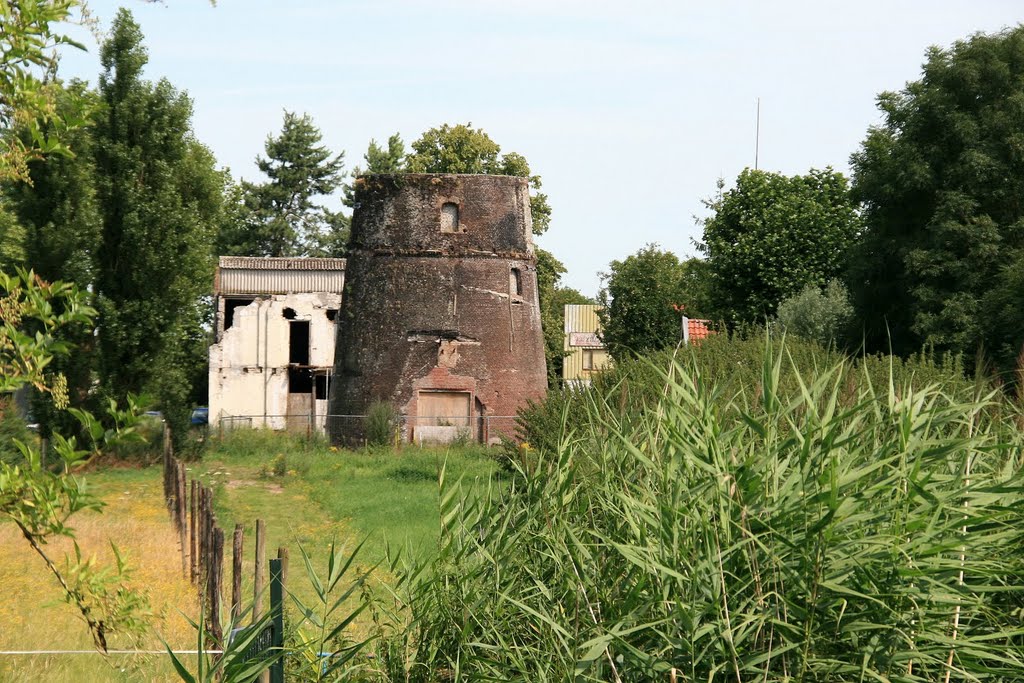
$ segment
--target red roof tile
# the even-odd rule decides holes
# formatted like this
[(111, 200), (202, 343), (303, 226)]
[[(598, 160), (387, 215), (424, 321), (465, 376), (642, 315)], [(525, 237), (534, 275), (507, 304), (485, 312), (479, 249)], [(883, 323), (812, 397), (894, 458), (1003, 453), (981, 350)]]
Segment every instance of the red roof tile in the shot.
[(688, 319), (688, 338), (691, 343), (708, 337), (715, 333), (709, 326), (710, 320), (692, 319)]

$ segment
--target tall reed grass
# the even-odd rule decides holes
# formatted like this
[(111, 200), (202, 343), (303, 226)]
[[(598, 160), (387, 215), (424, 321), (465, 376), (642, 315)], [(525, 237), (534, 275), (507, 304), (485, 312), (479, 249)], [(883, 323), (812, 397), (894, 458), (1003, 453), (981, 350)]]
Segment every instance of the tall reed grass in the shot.
[[(621, 383), (566, 398), (557, 443), (540, 449), (536, 463), (521, 469), (512, 490), (467, 494), (461, 482), (442, 482), (439, 551), (430, 564), (394, 562), (392, 570), (398, 578), (390, 621), (406, 627), (385, 633), (377, 644), (380, 677), (391, 680), (668, 681), (1024, 681), (1024, 549), (1022, 447), (1015, 408), (995, 393), (894, 378), (833, 355), (796, 362), (792, 353), (768, 340), (747, 384), (720, 380), (691, 351), (646, 367), (643, 388)], [(648, 399), (634, 402), (629, 396), (639, 389)]]

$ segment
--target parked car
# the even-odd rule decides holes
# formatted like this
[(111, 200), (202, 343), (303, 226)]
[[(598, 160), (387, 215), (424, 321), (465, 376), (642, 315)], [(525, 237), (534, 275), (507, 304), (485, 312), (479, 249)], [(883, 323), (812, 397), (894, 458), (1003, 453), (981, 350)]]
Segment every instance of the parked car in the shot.
[(205, 406), (201, 406), (194, 408), (191, 414), (191, 425), (195, 426), (208, 425), (208, 415), (209, 409)]

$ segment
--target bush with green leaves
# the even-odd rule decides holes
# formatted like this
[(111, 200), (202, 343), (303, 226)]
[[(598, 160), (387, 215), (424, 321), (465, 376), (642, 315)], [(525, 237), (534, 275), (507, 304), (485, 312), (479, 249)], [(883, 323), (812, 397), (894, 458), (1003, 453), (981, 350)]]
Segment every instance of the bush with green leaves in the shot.
[(838, 279), (831, 279), (823, 290), (815, 284), (808, 284), (797, 294), (783, 300), (778, 307), (777, 318), (778, 326), (787, 333), (814, 341), (825, 346), (845, 343), (850, 324), (853, 319), (854, 310), (846, 287)]
[(385, 401), (377, 400), (369, 406), (365, 419), (365, 431), (367, 443), (372, 446), (385, 446), (391, 444), (394, 440), (400, 417), (397, 411), (391, 403)]
[(816, 355), (819, 365), (806, 370), (793, 350), (762, 339), (761, 360), (749, 382), (735, 383), (710, 371), (700, 352), (683, 349), (670, 364), (647, 363), (656, 399), (634, 410), (617, 386), (565, 399), (584, 403), (586, 420), (565, 424), (555, 448), (542, 450), (536, 470), (522, 472), (510, 491), (466, 492), (461, 482), (442, 486), (440, 551), (429, 567), (395, 564), (408, 629), (379, 647), (392, 655), (392, 680), (707, 681), (868, 681), (1018, 681), (1024, 662), (1019, 616), (1024, 608), (1024, 476), (1021, 471), (1024, 440), (1012, 420), (1019, 415), (997, 392), (958, 396), (959, 389), (897, 377), (895, 365), (881, 381), (841, 356)]
[(288, 468), (287, 456), (283, 453), (277, 453), (268, 461), (263, 463), (260, 467), (258, 472), (260, 477), (265, 478), (276, 477), (280, 478), (286, 475)]

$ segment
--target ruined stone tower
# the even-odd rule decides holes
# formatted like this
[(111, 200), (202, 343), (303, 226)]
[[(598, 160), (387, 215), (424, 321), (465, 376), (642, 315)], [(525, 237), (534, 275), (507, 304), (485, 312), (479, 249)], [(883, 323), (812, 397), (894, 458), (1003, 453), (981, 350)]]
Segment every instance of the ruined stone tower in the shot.
[[(448, 440), (461, 435), (487, 442), (513, 431), (513, 423), (494, 416), (512, 416), (529, 399), (540, 399), (546, 391), (546, 373), (527, 180), (519, 177), (481, 175), (411, 174), (358, 178), (347, 271), (347, 283), (340, 313), (334, 382), (331, 389), (331, 414), (362, 415), (374, 400), (388, 401), (406, 418), (404, 436), (411, 440)], [(362, 438), (361, 420), (335, 419), (330, 427), (335, 441)]]

